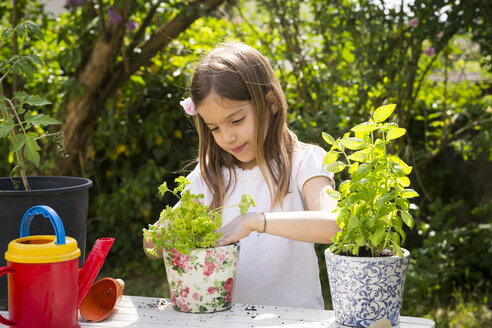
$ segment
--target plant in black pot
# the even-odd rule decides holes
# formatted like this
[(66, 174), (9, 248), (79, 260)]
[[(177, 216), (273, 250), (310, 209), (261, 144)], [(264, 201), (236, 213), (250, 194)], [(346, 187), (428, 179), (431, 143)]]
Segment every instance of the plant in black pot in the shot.
[[(3, 255), (7, 249), (8, 243), (19, 237), (20, 225), (23, 215), (30, 207), (38, 205), (47, 205), (53, 208), (60, 216), (66, 229), (67, 235), (75, 238), (81, 251), (80, 264), (83, 262), (85, 250), (86, 228), (88, 205), (88, 190), (92, 183), (89, 179), (74, 177), (50, 176), (27, 176), (26, 171), (27, 161), (38, 167), (40, 163), (40, 148), (39, 143), (41, 139), (51, 138), (61, 153), (67, 156), (64, 152), (62, 135), (59, 131), (50, 133), (45, 131), (49, 126), (62, 124), (57, 120), (39, 112), (40, 108), (51, 103), (38, 96), (29, 94), (22, 90), (16, 91), (11, 95), (5, 95), (4, 90), (4, 85), (15, 76), (30, 79), (37, 66), (44, 65), (43, 60), (35, 54), (35, 50), (29, 48), (28, 55), (13, 54), (10, 58), (0, 60), (0, 140), (7, 140), (10, 151), (14, 158), (14, 166), (9, 177), (0, 178), (0, 220), (2, 228), (0, 232), (0, 266), (6, 265)], [(0, 48), (9, 45), (14, 37), (44, 40), (43, 33), (36, 24), (30, 21), (26, 21), (13, 28), (1, 28), (0, 35)], [(31, 227), (31, 235), (52, 235), (53, 231), (49, 220), (36, 220)], [(0, 306), (4, 308), (7, 300), (7, 280), (3, 278), (0, 282)]]
[(405, 279), (409, 256), (409, 252), (401, 246), (405, 239), (404, 225), (413, 229), (413, 219), (409, 211), (410, 205), (409, 198), (417, 197), (418, 193), (409, 188), (410, 182), (408, 175), (412, 168), (396, 155), (389, 154), (388, 146), (392, 141), (404, 135), (407, 131), (394, 123), (384, 123), (396, 108), (393, 104), (380, 107), (374, 112), (372, 119), (354, 127), (341, 138), (335, 139), (327, 133), (323, 133), (323, 138), (331, 147), (324, 160), (328, 170), (337, 173), (347, 169), (349, 178), (341, 183), (338, 191), (329, 191), (330, 195), (338, 201), (337, 209), (338, 213), (337, 222), (341, 229), (333, 238), (333, 243), (325, 252), (334, 312), (338, 322), (346, 326), (367, 327), (376, 321), (385, 318), (394, 326), (399, 323), (401, 304)]

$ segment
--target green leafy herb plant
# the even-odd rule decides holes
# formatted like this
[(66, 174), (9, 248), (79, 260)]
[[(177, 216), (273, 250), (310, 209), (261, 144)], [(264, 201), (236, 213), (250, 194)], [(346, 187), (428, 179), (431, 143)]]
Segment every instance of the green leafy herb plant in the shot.
[[(38, 96), (28, 94), (24, 91), (16, 91), (11, 99), (5, 96), (3, 90), (3, 81), (14, 74), (20, 77), (32, 78), (37, 65), (44, 65), (44, 61), (38, 56), (32, 52), (27, 55), (14, 54), (9, 59), (0, 59), (0, 138), (6, 138), (10, 139), (11, 150), (14, 154), (15, 166), (11, 174), (18, 170), (21, 176), (25, 189), (30, 190), (29, 184), (26, 175), (24, 158), (31, 162), (38, 168), (40, 163), (39, 147), (38, 140), (51, 137), (58, 147), (59, 151), (64, 153), (62, 132), (48, 133), (43, 130), (45, 126), (62, 124), (59, 121), (44, 114), (37, 113), (34, 108), (50, 104), (50, 102)], [(36, 24), (31, 21), (26, 21), (13, 28), (9, 27), (0, 29), (0, 48), (4, 47), (9, 41), (17, 37), (21, 38), (28, 37), (44, 41), (43, 33)]]
[[(409, 212), (410, 203), (408, 199), (419, 195), (413, 190), (408, 188), (411, 182), (407, 176), (411, 172), (412, 168), (396, 155), (389, 154), (387, 147), (393, 140), (405, 135), (406, 131), (395, 123), (383, 123), (393, 112), (396, 106), (392, 104), (377, 108), (370, 120), (354, 127), (347, 133), (341, 138), (335, 139), (327, 133), (322, 133), (322, 137), (331, 147), (325, 158), (325, 163), (329, 171), (337, 173), (347, 169), (350, 178), (341, 183), (338, 191), (329, 191), (330, 196), (338, 200), (337, 209), (337, 222), (341, 229), (332, 239), (333, 243), (329, 248), (333, 253), (360, 256), (359, 252), (372, 256), (397, 255), (403, 257), (401, 246), (405, 239), (404, 224), (411, 229), (414, 224), (412, 216)], [(340, 161), (338, 157), (342, 157), (346, 161)]]
[[(157, 256), (159, 250), (163, 249), (171, 250), (175, 249), (182, 254), (190, 254), (190, 251), (199, 248), (205, 248), (214, 247), (218, 238), (220, 238), (220, 233), (215, 231), (222, 226), (222, 217), (220, 213), (225, 207), (218, 208), (211, 210), (208, 205), (199, 204), (199, 199), (204, 198), (203, 194), (196, 195), (191, 193), (189, 189), (184, 188), (191, 182), (182, 175), (175, 180), (178, 184), (172, 192), (176, 197), (180, 198), (180, 205), (174, 208), (168, 205), (160, 214), (159, 220), (154, 224), (150, 224), (148, 229), (143, 229), (144, 238), (149, 241), (153, 242), (155, 246), (147, 250), (149, 254)], [(243, 195), (239, 204), (228, 206), (229, 207), (239, 206), (241, 214), (245, 214), (250, 206), (255, 206), (255, 202), (250, 195)], [(169, 190), (165, 181), (159, 188), (160, 195), (164, 195)]]

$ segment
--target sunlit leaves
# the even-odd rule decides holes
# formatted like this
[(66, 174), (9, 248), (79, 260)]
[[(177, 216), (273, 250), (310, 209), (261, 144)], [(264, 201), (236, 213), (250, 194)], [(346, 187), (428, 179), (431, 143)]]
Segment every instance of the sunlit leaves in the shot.
[(396, 105), (394, 104), (390, 104), (388, 105), (382, 106), (376, 109), (375, 114), (374, 112), (373, 118), (376, 123), (380, 123), (386, 120), (393, 112), (396, 107)]
[(402, 191), (401, 197), (406, 198), (411, 198), (418, 197), (419, 195), (418, 193), (411, 189), (406, 189)]
[(351, 129), (354, 132), (371, 132), (378, 129), (378, 127), (375, 123), (369, 122), (365, 122), (356, 126)]
[[(339, 187), (337, 224), (343, 229), (333, 237), (332, 249), (337, 252), (345, 250), (355, 254), (362, 248), (368, 249), (373, 256), (379, 256), (383, 249), (388, 248), (398, 255), (402, 255), (401, 244), (405, 239), (405, 233), (402, 228), (403, 223), (411, 229), (413, 225), (413, 219), (409, 211), (409, 203), (407, 199), (419, 196), (413, 189), (404, 189), (410, 185), (410, 181), (407, 176), (413, 169), (397, 156), (388, 153), (387, 146), (391, 141), (404, 135), (407, 131), (393, 122), (384, 123), (395, 109), (395, 105), (391, 104), (377, 108), (372, 120), (357, 125), (350, 130), (358, 137), (354, 137), (348, 132), (340, 139), (336, 140), (327, 134), (323, 134), (323, 138), (333, 147), (324, 158), (328, 170), (335, 173), (342, 172), (346, 167), (350, 176), (350, 180), (345, 180)], [(340, 153), (347, 159), (347, 164), (339, 160)]]
[(388, 131), (386, 138), (387, 140), (388, 141), (399, 138), (399, 137), (403, 136), (406, 132), (406, 130), (402, 128), (394, 128)]
[(325, 132), (322, 132), (322, 136), (325, 141), (326, 142), (330, 145), (336, 145), (335, 139), (332, 136)]
[(346, 165), (342, 162), (336, 161), (338, 162), (334, 162), (326, 166), (326, 170), (327, 170), (330, 172), (336, 173), (340, 172), (344, 169)]
[(401, 215), (403, 221), (408, 227), (413, 228), (414, 222), (412, 217), (408, 211), (402, 210), (400, 211)]
[[(166, 181), (159, 188), (159, 193), (162, 195), (169, 191), (180, 199), (180, 205), (174, 208), (168, 205), (161, 212), (159, 221), (154, 224), (149, 224), (148, 229), (143, 229), (143, 235), (145, 239), (152, 242), (155, 246), (153, 249), (149, 249), (148, 252), (155, 255), (159, 249), (164, 248), (168, 250), (175, 249), (181, 253), (185, 254), (189, 254), (191, 250), (198, 248), (206, 248), (215, 246), (216, 240), (220, 237), (220, 233), (215, 231), (222, 226), (222, 218), (221, 213), (224, 208), (217, 208), (212, 210), (206, 205), (201, 204), (200, 199), (204, 198), (203, 194), (195, 195), (187, 187), (191, 182), (182, 175), (174, 180), (178, 184), (173, 190), (169, 190)], [(242, 195), (240, 203), (229, 207), (239, 206), (241, 215), (246, 213), (250, 206), (256, 206), (253, 198), (249, 195)]]
[(327, 153), (324, 160), (325, 165), (328, 165), (336, 161), (337, 161), (338, 158), (340, 153), (335, 151), (331, 151)]
[(357, 138), (349, 137), (348, 138), (344, 138), (340, 140), (340, 143), (344, 148), (352, 150), (358, 150), (364, 147), (365, 144), (363, 140)]

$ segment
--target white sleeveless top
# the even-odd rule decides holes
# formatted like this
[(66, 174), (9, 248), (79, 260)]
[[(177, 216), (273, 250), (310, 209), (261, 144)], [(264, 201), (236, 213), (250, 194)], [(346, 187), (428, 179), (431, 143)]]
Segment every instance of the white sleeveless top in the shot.
[[(324, 304), (319, 277), (318, 261), (313, 243), (300, 242), (267, 234), (258, 234), (254, 232), (240, 241), (240, 255), (233, 299), (233, 303), (272, 305), (324, 309)], [(225, 196), (225, 206), (232, 204), (238, 204), (242, 195), (247, 194), (252, 195), (257, 207), (249, 207), (251, 212), (265, 212), (298, 211), (307, 210), (302, 192), (302, 188), (305, 182), (314, 176), (326, 176), (332, 179), (334, 174), (325, 170), (324, 159), (326, 152), (321, 148), (312, 144), (295, 150), (293, 157), (293, 166), (291, 178), (291, 192), (287, 194), (283, 201), (283, 208), (277, 205), (274, 209), (270, 211), (271, 199), (267, 184), (258, 166), (250, 170), (236, 169), (237, 182), (234, 189)], [(193, 194), (204, 194), (203, 203), (210, 204), (212, 200), (212, 194), (203, 179), (198, 165), (187, 177), (191, 182), (190, 189)], [(225, 225), (241, 213), (237, 207), (223, 210), (223, 224)], [(226, 181), (229, 177), (229, 171), (223, 170)]]

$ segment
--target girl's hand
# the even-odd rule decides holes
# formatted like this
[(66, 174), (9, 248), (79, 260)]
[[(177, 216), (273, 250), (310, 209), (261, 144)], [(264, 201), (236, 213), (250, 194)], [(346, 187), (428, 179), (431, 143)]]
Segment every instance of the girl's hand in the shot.
[(231, 244), (236, 242), (243, 238), (248, 236), (252, 231), (263, 231), (264, 223), (263, 215), (261, 213), (253, 212), (249, 212), (238, 216), (226, 225), (216, 231), (221, 233), (221, 237), (216, 241), (216, 246), (222, 246)]

